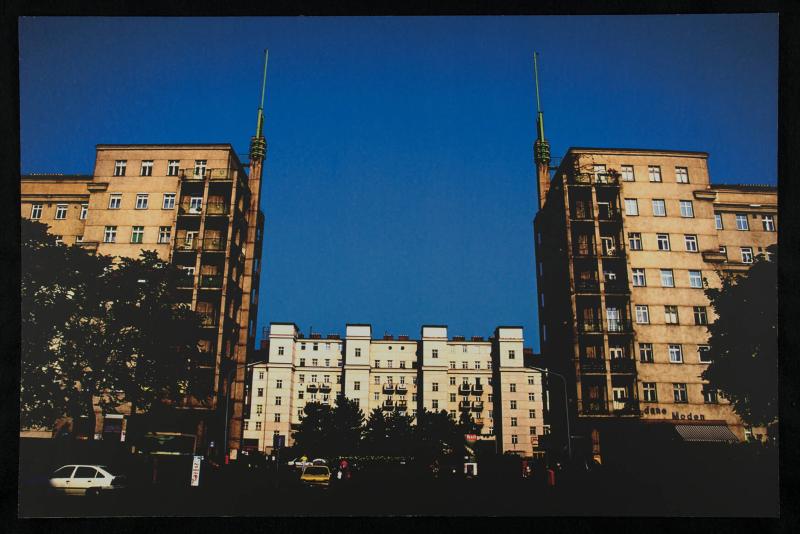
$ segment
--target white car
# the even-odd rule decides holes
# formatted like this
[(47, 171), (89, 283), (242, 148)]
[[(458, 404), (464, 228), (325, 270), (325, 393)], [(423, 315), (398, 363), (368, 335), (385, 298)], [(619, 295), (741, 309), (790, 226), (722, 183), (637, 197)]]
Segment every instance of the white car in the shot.
[(67, 495), (76, 495), (97, 496), (103, 493), (124, 488), (124, 477), (117, 476), (111, 473), (106, 466), (90, 465), (67, 465), (57, 469), (50, 477), (49, 482), (50, 488), (56, 492)]

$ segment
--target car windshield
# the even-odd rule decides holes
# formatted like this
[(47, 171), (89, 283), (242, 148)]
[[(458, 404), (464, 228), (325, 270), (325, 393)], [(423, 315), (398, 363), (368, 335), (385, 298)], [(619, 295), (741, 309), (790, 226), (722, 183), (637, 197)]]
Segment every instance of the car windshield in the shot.
[(329, 473), (328, 468), (321, 466), (313, 466), (306, 469), (305, 474), (310, 475), (328, 475)]

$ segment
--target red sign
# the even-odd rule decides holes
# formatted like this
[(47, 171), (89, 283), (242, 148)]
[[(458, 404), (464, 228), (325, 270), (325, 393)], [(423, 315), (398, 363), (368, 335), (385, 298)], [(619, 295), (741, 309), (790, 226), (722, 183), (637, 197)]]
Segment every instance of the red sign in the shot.
[(477, 435), (473, 434), (466, 434), (465, 437), (466, 441), (471, 442), (475, 442), (477, 439)]

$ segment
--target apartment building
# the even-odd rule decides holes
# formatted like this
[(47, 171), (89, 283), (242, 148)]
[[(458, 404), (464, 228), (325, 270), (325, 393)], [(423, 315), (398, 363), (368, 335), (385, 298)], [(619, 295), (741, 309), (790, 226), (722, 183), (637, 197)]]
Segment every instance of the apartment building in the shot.
[[(707, 325), (715, 318), (703, 288), (719, 286), (719, 272), (745, 270), (758, 254), (777, 241), (777, 191), (771, 186), (711, 185), (705, 152), (592, 148), (569, 148), (549, 182), (543, 179), (549, 163), (538, 158), (540, 208), (534, 223), (541, 348), (555, 371), (562, 373), (568, 383), (569, 411), (579, 433), (586, 436), (596, 454), (599, 450), (600, 434), (610, 421), (669, 422), (679, 431), (705, 440), (744, 439), (755, 430), (746, 428), (725, 399), (699, 377), (709, 362)], [(553, 418), (553, 434), (564, 434), (559, 416)]]
[[(254, 342), (264, 217), (258, 208), (261, 183), (260, 173), (249, 173), (229, 144), (97, 145), (94, 172), (90, 176), (24, 175), (21, 182), (21, 215), (48, 225), (65, 245), (76, 244), (101, 254), (119, 257), (138, 257), (142, 250), (154, 250), (163, 259), (174, 263), (186, 271), (186, 278), (179, 289), (182, 301), (204, 315), (205, 336), (201, 343), (205, 356), (205, 397), (186, 399), (185, 404), (193, 410), (181, 411), (173, 430), (197, 436), (199, 448), (210, 441), (209, 432), (220, 433), (222, 422), (214, 418), (228, 386), (226, 373), (233, 364), (243, 365)], [(231, 391), (232, 412), (241, 414), (243, 391), (242, 387)], [(101, 434), (105, 417), (98, 417), (96, 432)]]
[(498, 327), (491, 338), (455, 336), (449, 339), (447, 326), (422, 326), (420, 339), (414, 340), (405, 335), (374, 338), (369, 324), (347, 324), (345, 337), (315, 334), (303, 336), (297, 326), (291, 323), (272, 323), (270, 327), (267, 362), (254, 365), (249, 390), (249, 418), (245, 420), (244, 446), (267, 452), (272, 450), (274, 434), (285, 436), (287, 446), (292, 444), (292, 430), (301, 420), (306, 403), (319, 402), (333, 406), (338, 395), (355, 400), (366, 416), (375, 408), (389, 412), (396, 411), (414, 416), (421, 408), (431, 411), (445, 411), (456, 420), (466, 411), (483, 427), (479, 439), (496, 440), (498, 451), (510, 451), (530, 458), (538, 448), (538, 437), (544, 432), (542, 384), (540, 373), (523, 365), (523, 332), (521, 327)]

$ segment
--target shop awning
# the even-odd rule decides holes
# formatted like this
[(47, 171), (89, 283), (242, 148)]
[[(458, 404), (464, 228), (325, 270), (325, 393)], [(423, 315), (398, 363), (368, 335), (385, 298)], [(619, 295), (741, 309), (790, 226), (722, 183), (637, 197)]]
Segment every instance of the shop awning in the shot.
[(714, 425), (684, 425), (678, 424), (674, 427), (683, 440), (689, 442), (734, 442), (738, 441), (737, 437), (732, 432), (727, 425), (720, 424)]

